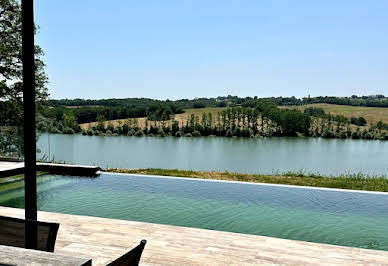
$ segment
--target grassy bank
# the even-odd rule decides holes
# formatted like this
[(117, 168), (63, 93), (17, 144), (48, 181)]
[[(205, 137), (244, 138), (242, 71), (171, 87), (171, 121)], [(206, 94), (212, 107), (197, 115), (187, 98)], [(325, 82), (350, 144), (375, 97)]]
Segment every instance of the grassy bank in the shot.
[(322, 108), (326, 113), (336, 115), (342, 115), (348, 118), (355, 117), (364, 117), (367, 121), (369, 126), (371, 123), (375, 124), (379, 121), (386, 123), (388, 123), (388, 108), (369, 107), (359, 106), (351, 106), (341, 105), (329, 104), (325, 104), (319, 103), (321, 104), (313, 104), (297, 106), (282, 106), (279, 108), (288, 108), (297, 109), (302, 111), (306, 108), (311, 107)]
[(385, 176), (369, 176), (361, 174), (352, 175), (330, 176), (323, 176), (311, 174), (297, 173), (289, 173), (269, 175), (253, 174), (246, 174), (227, 172), (196, 171), (160, 169), (151, 168), (147, 169), (125, 169), (112, 168), (104, 170), (109, 172), (150, 175), (185, 177), (205, 179), (228, 180), (232, 181), (255, 182), (260, 183), (279, 184), (303, 186), (319, 187), (345, 189), (371, 191), (388, 192), (388, 178)]

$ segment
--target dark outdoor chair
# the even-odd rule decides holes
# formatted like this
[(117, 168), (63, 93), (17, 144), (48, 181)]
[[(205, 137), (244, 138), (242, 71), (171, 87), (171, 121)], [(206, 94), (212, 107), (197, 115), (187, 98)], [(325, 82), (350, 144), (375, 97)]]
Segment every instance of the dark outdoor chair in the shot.
[(139, 265), (139, 262), (145, 245), (147, 241), (145, 240), (141, 240), (140, 244), (136, 247), (130, 251), (114, 261), (107, 265), (110, 266), (135, 266)]
[(25, 228), (26, 224), (31, 225), (37, 226), (38, 236), (38, 241), (37, 250), (49, 252), (54, 252), (54, 250), (59, 224), (28, 220), (4, 216), (0, 216), (0, 245), (4, 245), (25, 248)]

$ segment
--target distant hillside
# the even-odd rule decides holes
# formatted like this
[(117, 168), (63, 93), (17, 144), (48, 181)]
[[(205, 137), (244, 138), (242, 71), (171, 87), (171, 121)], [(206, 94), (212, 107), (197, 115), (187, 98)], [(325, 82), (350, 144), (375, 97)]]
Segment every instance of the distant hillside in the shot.
[[(70, 107), (96, 106), (111, 107), (139, 108), (154, 105), (166, 104), (173, 105), (181, 109), (190, 109), (195, 108), (237, 106), (253, 99), (258, 99), (258, 97), (241, 97), (228, 95), (223, 97), (211, 98), (182, 99), (173, 101), (169, 100), (157, 100), (146, 98), (102, 99), (98, 100), (86, 99), (71, 99), (49, 100), (49, 105), (53, 107), (65, 106)], [(277, 97), (263, 98), (273, 101), (277, 106), (300, 105), (323, 103), (330, 104), (354, 106), (377, 107), (388, 108), (388, 98), (383, 95), (359, 96), (354, 95), (349, 97), (338, 97), (330, 96), (308, 97), (301, 98), (291, 97)]]

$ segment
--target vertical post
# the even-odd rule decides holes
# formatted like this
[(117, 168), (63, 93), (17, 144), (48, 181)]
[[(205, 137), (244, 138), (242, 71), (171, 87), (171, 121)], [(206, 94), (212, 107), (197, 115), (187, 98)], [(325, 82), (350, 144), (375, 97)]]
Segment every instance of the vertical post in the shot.
[[(35, 73), (34, 50), (34, 23), (33, 0), (21, 0), (22, 12), (22, 52), (23, 74), (23, 95), (24, 125), (24, 148), (25, 170), (25, 175), (24, 179), (25, 185), (25, 218), (31, 220), (37, 220), (37, 208), (36, 159), (36, 142), (35, 119)], [(37, 249), (37, 230), (36, 223), (25, 223), (25, 247), (31, 249)]]

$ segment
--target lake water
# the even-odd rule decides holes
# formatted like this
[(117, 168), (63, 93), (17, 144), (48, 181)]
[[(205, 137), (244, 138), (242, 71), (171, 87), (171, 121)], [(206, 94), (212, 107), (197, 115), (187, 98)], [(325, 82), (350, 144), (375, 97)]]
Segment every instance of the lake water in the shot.
[(172, 169), (229, 171), (247, 173), (269, 173), (301, 170), (326, 175), (334, 175), (350, 173), (362, 173), (374, 175), (388, 175), (388, 141), (369, 141), (365, 140), (308, 138), (288, 137), (257, 139), (243, 138), (206, 137), (191, 138), (161, 137), (93, 136), (50, 134), (42, 134), (37, 144), (41, 151), (37, 158), (49, 157), (58, 161), (77, 164), (96, 165), (104, 168), (108, 167), (129, 168), (161, 168)]
[[(102, 173), (101, 177), (91, 178), (46, 175), (38, 178), (38, 209), (46, 211), (157, 223), (251, 234), (365, 248), (388, 250), (388, 193), (365, 193), (254, 184), (172, 178), (160, 178), (148, 176), (124, 175)], [(0, 183), (0, 205), (24, 208), (23, 178), (12, 182)]]

